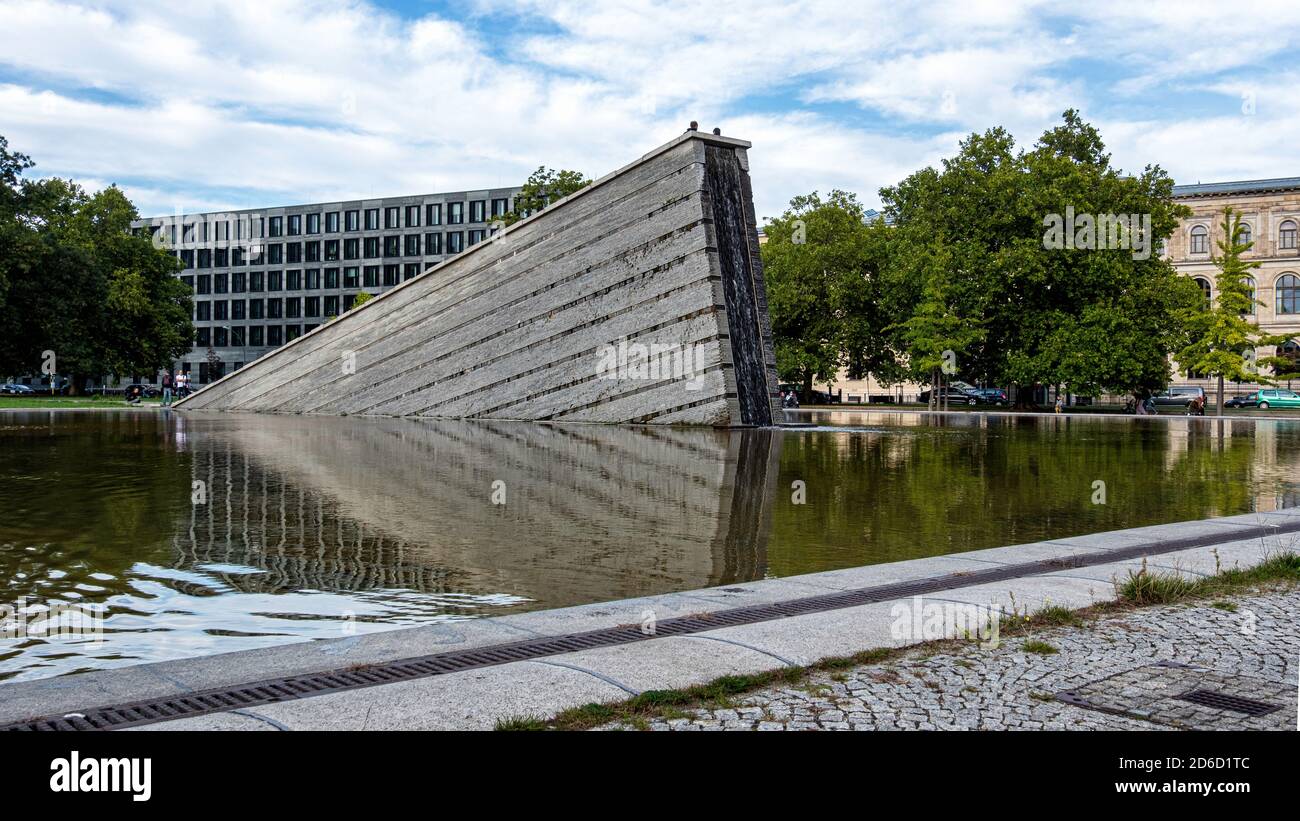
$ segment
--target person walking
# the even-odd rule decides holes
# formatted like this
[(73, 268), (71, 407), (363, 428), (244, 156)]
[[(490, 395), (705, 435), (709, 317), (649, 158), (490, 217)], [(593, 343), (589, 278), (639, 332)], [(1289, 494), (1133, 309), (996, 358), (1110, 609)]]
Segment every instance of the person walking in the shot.
[(162, 407), (170, 407), (172, 400), (172, 377), (169, 369), (164, 369), (161, 377), (162, 399)]

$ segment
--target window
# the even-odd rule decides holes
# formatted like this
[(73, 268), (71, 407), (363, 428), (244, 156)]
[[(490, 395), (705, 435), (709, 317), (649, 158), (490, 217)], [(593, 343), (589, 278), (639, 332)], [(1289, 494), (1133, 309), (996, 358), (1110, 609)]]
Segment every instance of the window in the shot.
[(340, 280), (338, 268), (326, 268), (324, 274), (324, 287), (327, 289), (338, 289)]
[(228, 347), (228, 329), (223, 327), (214, 328), (213, 341), (213, 347), (220, 348)]
[(286, 318), (301, 318), (301, 299), (297, 297), (285, 298), (285, 314)]
[(267, 273), (267, 291), (278, 291), (283, 290), (283, 277), (281, 271), (271, 271)]
[(1212, 288), (1209, 280), (1202, 277), (1197, 277), (1193, 279), (1201, 289), (1205, 305), (1209, 306), (1212, 300)]
[(420, 206), (416, 205), (406, 206), (405, 221), (405, 227), (419, 227), (420, 223)]
[(442, 233), (429, 233), (425, 235), (425, 255), (440, 255), (442, 252)]
[(286, 255), (285, 262), (290, 264), (303, 262), (302, 251), (302, 244), (296, 242), (286, 244)]
[(1208, 253), (1209, 249), (1208, 242), (1208, 229), (1204, 226), (1197, 226), (1193, 227), (1190, 233), (1190, 253), (1195, 254), (1203, 254)]
[(1245, 315), (1253, 315), (1256, 311), (1256, 291), (1257, 285), (1254, 278), (1246, 276), (1243, 281), (1247, 289), (1248, 295), (1250, 302), (1250, 307)]
[(264, 318), (264, 302), (260, 299), (249, 300), (249, 319), (260, 319)]
[(359, 287), (358, 281), (359, 277), (359, 267), (348, 267), (344, 269), (343, 288), (355, 288)]
[(486, 215), (486, 201), (479, 200), (470, 202), (470, 223), (480, 223), (485, 221)]
[(397, 285), (400, 279), (400, 265), (394, 264), (384, 265), (384, 272), (383, 285), (387, 287)]
[(283, 253), (283, 246), (278, 244), (268, 246), (267, 263), (273, 265), (282, 264), (284, 260)]
[(367, 288), (373, 288), (378, 287), (380, 266), (365, 266), (364, 271), (363, 286)]
[(339, 310), (339, 298), (336, 294), (324, 297), (324, 315), (328, 317), (334, 317), (338, 316)]
[(376, 237), (369, 237), (364, 239), (364, 258), (372, 259), (380, 257), (380, 240)]
[(1297, 298), (1300, 294), (1300, 278), (1288, 272), (1277, 279), (1275, 287), (1276, 311), (1277, 315), (1288, 314), (1295, 314), (1299, 312), (1300, 302)]
[(384, 237), (384, 257), (396, 257), (401, 256), (401, 245), (402, 237), (394, 235)]
[(197, 255), (197, 268), (212, 268), (212, 253), (210, 249), (199, 249)]
[(352, 308), (356, 298), (356, 295), (352, 294), (344, 295), (342, 309), (346, 312)]
[(275, 319), (282, 318), (283, 314), (283, 306), (281, 298), (269, 298), (266, 300), (267, 318)]
[(304, 298), (304, 316), (310, 318), (316, 318), (320, 316), (320, 297), (315, 296)]
[(1290, 361), (1289, 366), (1278, 364), (1273, 367), (1274, 375), (1280, 375), (1284, 373), (1294, 374), (1300, 371), (1300, 344), (1293, 339), (1289, 339), (1277, 348), (1276, 356)]
[(249, 345), (255, 347), (260, 347), (264, 345), (264, 330), (262, 326), (253, 326), (249, 328)]
[[(245, 346), (245, 329), (241, 326), (235, 326), (230, 328), (230, 347), (241, 347)], [(240, 368), (240, 363), (236, 363), (235, 369)]]
[(286, 285), (286, 290), (295, 291), (302, 289), (302, 272), (298, 270), (285, 271)]
[(229, 321), (229, 310), (228, 301), (224, 300), (218, 300), (213, 302), (213, 320), (220, 321)]
[(290, 215), (288, 218), (288, 236), (298, 236), (302, 234), (302, 215)]
[(407, 263), (404, 267), (404, 271), (403, 280), (409, 280), (417, 276), (421, 273), (421, 265), (418, 263)]
[(218, 248), (213, 251), (213, 267), (220, 268), (224, 268), (229, 267), (229, 250), (225, 248)]
[(379, 226), (379, 209), (367, 209), (365, 212), (365, 230), (378, 230)]
[(231, 262), (232, 266), (237, 266), (241, 267), (246, 265), (244, 248), (234, 248), (231, 252)]
[(400, 207), (393, 206), (384, 209), (384, 228), (389, 229), (400, 228)]
[(1278, 244), (1279, 249), (1294, 249), (1298, 246), (1296, 242), (1297, 236), (1297, 226), (1295, 222), (1290, 220), (1286, 220), (1279, 225)]
[(468, 231), (468, 245), (472, 246), (484, 240), (486, 233), (484, 230), (478, 229), (473, 229)]
[(246, 304), (245, 300), (239, 299), (237, 300), (232, 300), (230, 304), (230, 318), (233, 320), (244, 320), (246, 317)]
[(306, 234), (317, 234), (321, 233), (321, 216), (319, 213), (307, 214), (307, 221)]
[(268, 237), (279, 237), (283, 236), (283, 217), (277, 216), (268, 218)]
[(196, 309), (195, 316), (195, 321), (211, 321), (211, 309), (212, 303), (209, 301), (200, 301), (195, 303)]
[(446, 232), (446, 252), (449, 254), (456, 254), (462, 251), (464, 247), (464, 237), (462, 232)]
[(192, 293), (194, 290), (194, 277), (189, 275), (180, 277), (183, 284), (187, 286)]
[(345, 213), (345, 231), (354, 232), (359, 230), (359, 211), (355, 210), (351, 210), (346, 212)]
[(420, 236), (416, 234), (405, 236), (404, 245), (404, 256), (420, 256)]
[(249, 285), (249, 290), (252, 292), (262, 292), (264, 289), (264, 273), (260, 271), (250, 272)]
[(504, 216), (508, 211), (508, 199), (504, 198), (492, 199), (492, 209), (491, 213), (494, 218)]
[(246, 281), (247, 276), (245, 272), (240, 271), (231, 274), (231, 293), (243, 293), (247, 290)]
[(278, 325), (270, 325), (266, 327), (266, 344), (273, 347), (281, 345), (283, 341), (282, 327)]
[(321, 243), (318, 241), (311, 241), (304, 244), (304, 261), (309, 262), (317, 262), (321, 261)]
[(330, 212), (325, 214), (325, 233), (338, 233), (340, 228), (340, 212)]
[(426, 206), (426, 225), (431, 226), (442, 225), (442, 204), (431, 204)]
[(210, 347), (211, 339), (211, 329), (208, 327), (200, 327), (196, 329), (196, 347), (206, 348)]
[(211, 292), (211, 274), (202, 274), (197, 276), (197, 286), (196, 293), (203, 295), (210, 294)]
[(464, 203), (457, 202), (447, 204), (448, 213), (447, 218), (448, 224), (463, 224), (464, 220)]
[(324, 257), (325, 261), (338, 261), (340, 257), (340, 244), (338, 240), (327, 240), (324, 244)]
[(360, 258), (360, 241), (355, 238), (351, 238), (344, 241), (344, 259), (349, 260), (354, 260)]
[(308, 290), (318, 290), (321, 286), (321, 278), (319, 269), (309, 269), (304, 272), (304, 288)]
[(213, 275), (213, 291), (217, 294), (223, 294), (228, 293), (228, 275), (224, 273)]

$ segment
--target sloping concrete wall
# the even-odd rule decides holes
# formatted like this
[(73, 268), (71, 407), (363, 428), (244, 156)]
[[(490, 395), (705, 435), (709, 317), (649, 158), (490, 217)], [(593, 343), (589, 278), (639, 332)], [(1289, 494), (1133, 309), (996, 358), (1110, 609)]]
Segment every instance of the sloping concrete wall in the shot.
[(769, 319), (759, 257), (745, 141), (690, 131), (530, 218), (233, 373), (177, 404), (181, 408), (340, 415), (380, 415), (654, 424), (765, 425), (781, 418)]

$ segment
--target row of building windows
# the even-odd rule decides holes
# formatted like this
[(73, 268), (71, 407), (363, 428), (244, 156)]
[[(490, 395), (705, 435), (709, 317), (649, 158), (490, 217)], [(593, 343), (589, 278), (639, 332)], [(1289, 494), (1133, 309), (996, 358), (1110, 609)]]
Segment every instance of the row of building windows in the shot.
[[(1275, 305), (1275, 311), (1276, 315), (1295, 314), (1300, 313), (1300, 277), (1293, 273), (1285, 273), (1276, 278), (1274, 283)], [(1213, 287), (1211, 281), (1207, 278), (1198, 276), (1193, 278), (1198, 285), (1207, 303), (1211, 301)], [(1256, 281), (1251, 277), (1247, 277), (1246, 281), (1252, 304), (1256, 302)]]
[(419, 275), (426, 268), (422, 262), (379, 266), (352, 266), (341, 268), (259, 271), (190, 275), (181, 276), (180, 280), (198, 295), (276, 291), (332, 290), (342, 288), (391, 286)]
[(204, 269), (387, 258), (410, 256), (436, 256), (455, 254), (486, 239), (492, 232), (486, 229), (472, 229), (466, 232), (429, 233), (337, 240), (278, 243), (247, 249), (243, 247), (202, 249), (185, 249), (175, 252), (185, 269)]
[[(429, 204), (317, 213), (295, 214), (284, 216), (240, 215), (230, 218), (223, 215), (182, 224), (178, 234), (177, 225), (166, 226), (172, 244), (202, 242), (228, 242), (237, 240), (398, 229), (444, 225), (444, 204)], [(509, 210), (509, 198), (445, 203), (445, 224), (484, 223), (504, 216)], [(163, 230), (164, 225), (154, 225), (154, 230)]]
[[(1210, 235), (1209, 228), (1204, 225), (1197, 225), (1191, 228), (1189, 236), (1189, 249), (1191, 254), (1208, 254), (1210, 250)], [(1285, 220), (1278, 227), (1278, 249), (1297, 249), (1297, 223), (1292, 220)], [(1253, 242), (1252, 226), (1248, 223), (1242, 221), (1241, 226), (1242, 230), (1240, 242), (1245, 245)]]
[(232, 326), (207, 328), (201, 327), (196, 329), (195, 347), (200, 349), (213, 348), (274, 347), (287, 343), (318, 327), (320, 323), (308, 323), (304, 324)]

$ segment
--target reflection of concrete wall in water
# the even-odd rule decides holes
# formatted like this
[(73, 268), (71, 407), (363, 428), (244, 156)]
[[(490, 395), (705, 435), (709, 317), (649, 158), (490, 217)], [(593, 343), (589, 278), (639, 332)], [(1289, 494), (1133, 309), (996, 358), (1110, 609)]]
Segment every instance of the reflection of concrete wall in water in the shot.
[[(268, 569), (272, 578), (231, 576), (230, 584), (359, 589), (399, 587), (440, 592), (509, 593), (533, 598), (553, 606), (749, 580), (763, 575), (781, 438), (769, 430), (718, 431), (701, 429), (534, 425), (511, 423), (241, 416), (236, 418), (191, 417), (196, 478), (209, 482), (209, 504), (197, 512), (194, 532), (180, 537), (183, 564), (232, 562)], [(504, 482), (505, 505), (492, 504), (493, 482)]]
[[(177, 404), (182, 408), (332, 415), (378, 415), (652, 424), (765, 425), (781, 419), (775, 365), (744, 141), (690, 132), (481, 244), (231, 374)], [(614, 348), (639, 352), (611, 369), (608, 354)], [(669, 352), (649, 365), (643, 368), (647, 349)]]

